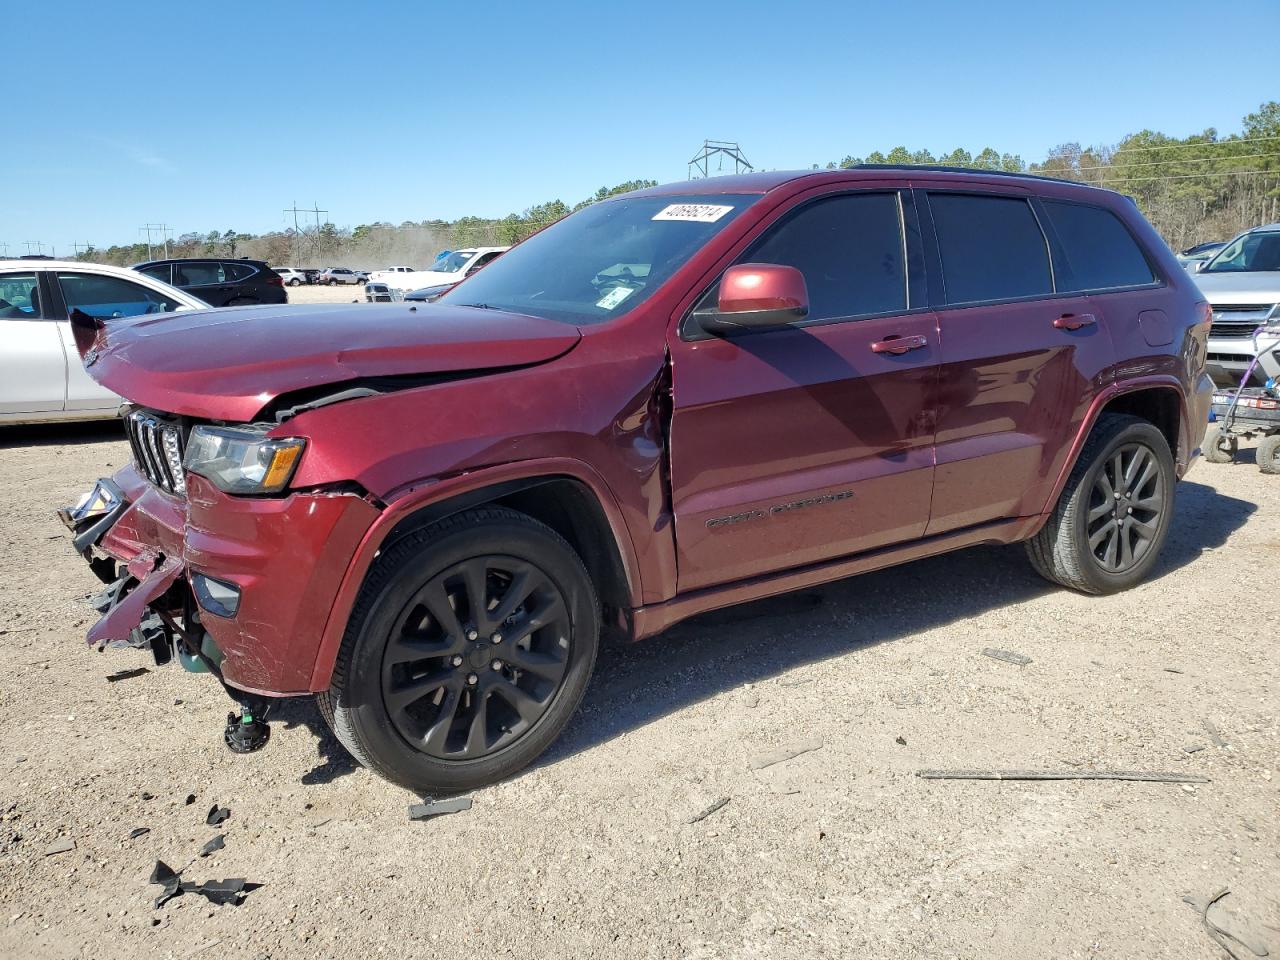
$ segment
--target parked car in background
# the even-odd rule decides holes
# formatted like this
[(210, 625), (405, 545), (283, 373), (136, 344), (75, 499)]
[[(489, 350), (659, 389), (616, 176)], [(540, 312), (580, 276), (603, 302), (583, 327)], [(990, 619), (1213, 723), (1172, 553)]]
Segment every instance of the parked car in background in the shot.
[(366, 278), (363, 272), (343, 267), (325, 269), (319, 274), (318, 282), (323, 285), (347, 284), (351, 285), (364, 283)]
[(403, 300), (407, 302), (433, 302), (437, 300), (456, 286), (456, 282), (435, 285), (414, 290), (403, 295)]
[(300, 286), (308, 282), (305, 272), (299, 269), (286, 267), (282, 268), (275, 268), (275, 271), (288, 286)]
[[(1026, 542), (1030, 565), (1047, 580), (1087, 594), (1112, 594), (1140, 583), (1156, 566), (1174, 514), (1177, 483), (1199, 454), (1213, 389), (1204, 372), (1208, 303), (1129, 198), (1076, 183), (985, 171), (871, 165), (839, 170), (718, 177), (643, 190), (594, 203), (545, 228), (423, 310), (393, 304), (235, 313), (215, 324), (161, 318), (130, 326), (73, 328), (94, 376), (135, 403), (131, 430), (174, 451), (168, 461), (142, 456), (99, 485), (121, 506), (113, 524), (66, 515), (98, 574), (117, 583), (119, 601), (88, 633), (95, 645), (127, 637), (151, 604), (188, 651), (207, 657), (244, 709), (227, 736), (258, 724), (275, 697), (312, 694), (339, 741), (370, 770), (417, 791), (455, 794), (516, 773), (548, 747), (572, 716), (592, 674), (602, 631), (634, 641), (692, 615), (976, 544)], [(942, 587), (908, 578), (894, 601)], [(1148, 595), (1113, 609), (1142, 610)]]
[(61, 420), (82, 420), (115, 417), (121, 398), (88, 377), (75, 346), (68, 319), (70, 310), (77, 309), (94, 318), (114, 319), (179, 310), (206, 309), (209, 305), (196, 297), (128, 269), (97, 264), (40, 258), (38, 262), (27, 260), (0, 260), (0, 423), (28, 423)]
[(1280, 222), (1246, 231), (1232, 240), (1194, 272), (1194, 280), (1211, 305), (1213, 315), (1208, 344), (1209, 371), (1215, 382), (1224, 387), (1238, 385), (1252, 366), (1247, 385), (1262, 386), (1271, 378), (1280, 379), (1280, 342), (1267, 341), (1259, 344), (1260, 351), (1255, 350), (1255, 331), (1268, 321), (1280, 320)]
[(1182, 251), (1177, 258), (1187, 269), (1194, 269), (1200, 264), (1206, 261), (1225, 246), (1226, 242), (1213, 241), (1197, 244)]
[(495, 247), (476, 247), (447, 252), (438, 257), (427, 270), (385, 275), (379, 279), (392, 287), (406, 292), (443, 283), (456, 283), (487, 265), (511, 248), (507, 246)]
[(196, 258), (175, 258), (135, 264), (132, 269), (144, 275), (184, 290), (213, 306), (235, 306), (257, 304), (281, 304), (289, 302), (282, 277), (263, 261), (246, 259)]
[(316, 284), (322, 271), (318, 268), (301, 268), (306, 278), (306, 282), (309, 284)]
[(394, 290), (386, 283), (371, 280), (364, 287), (366, 302), (389, 303), (401, 299), (400, 291)]

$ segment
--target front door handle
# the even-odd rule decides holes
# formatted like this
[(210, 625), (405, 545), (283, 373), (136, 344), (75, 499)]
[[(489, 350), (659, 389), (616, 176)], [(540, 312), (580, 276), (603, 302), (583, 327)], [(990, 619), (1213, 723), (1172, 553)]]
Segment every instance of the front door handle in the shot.
[(887, 353), (897, 355), (902, 355), (909, 351), (923, 348), (927, 346), (928, 342), (926, 337), (922, 335), (912, 335), (908, 336), (891, 336), (871, 344), (872, 351), (878, 353)]
[(1053, 326), (1058, 329), (1073, 331), (1095, 324), (1096, 320), (1094, 316), (1090, 314), (1066, 314), (1061, 316), (1053, 321)]

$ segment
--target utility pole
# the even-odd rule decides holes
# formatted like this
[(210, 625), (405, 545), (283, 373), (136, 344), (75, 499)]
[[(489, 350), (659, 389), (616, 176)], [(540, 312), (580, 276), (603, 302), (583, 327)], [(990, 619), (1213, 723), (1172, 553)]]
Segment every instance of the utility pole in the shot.
[(313, 200), (313, 207), (312, 211), (315, 215), (316, 229), (315, 239), (317, 254), (321, 253), (321, 241), (320, 214), (323, 213), (327, 214), (329, 211), (319, 209), (317, 202)]
[(300, 252), (299, 239), (301, 235), (298, 219), (298, 213), (300, 212), (295, 199), (291, 208), (286, 208), (283, 213), (293, 213), (294, 229), (294, 234), (292, 240), (293, 252), (292, 250), (292, 257), (296, 263), (300, 257)]
[(5, 242), (0, 242), (0, 259), (7, 259), (8, 244)]
[(27, 249), (27, 254), (32, 255), (32, 248), (35, 247), (35, 255), (43, 255), (43, 245), (41, 241), (23, 241)]
[(87, 254), (93, 247), (92, 243), (85, 242), (87, 243), (72, 242), (73, 253), (76, 257), (80, 256), (82, 252)]
[(153, 258), (152, 242), (151, 237), (152, 231), (158, 232), (163, 240), (165, 255), (167, 259), (169, 255), (169, 241), (168, 234), (170, 227), (166, 224), (160, 224), (148, 223), (139, 228), (140, 233), (145, 232), (147, 239), (147, 255), (149, 260)]
[(695, 172), (700, 173), (702, 179), (709, 177), (709, 159), (714, 156), (720, 156), (718, 171), (723, 169), (724, 157), (730, 157), (734, 164), (734, 173), (752, 172), (754, 168), (743, 154), (739, 143), (727, 141), (705, 140), (697, 155), (688, 162), (688, 179), (697, 179)]

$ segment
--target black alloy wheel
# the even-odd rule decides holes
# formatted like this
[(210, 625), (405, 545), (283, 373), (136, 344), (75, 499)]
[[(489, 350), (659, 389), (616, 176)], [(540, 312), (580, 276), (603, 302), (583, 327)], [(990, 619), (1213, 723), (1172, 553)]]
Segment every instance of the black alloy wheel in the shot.
[(1094, 559), (1105, 571), (1114, 574), (1124, 573), (1140, 563), (1160, 533), (1162, 516), (1165, 506), (1165, 480), (1152, 450), (1140, 443), (1132, 443), (1116, 449), (1096, 474), (1087, 517), (1088, 543)]
[(561, 592), (538, 567), (511, 556), (485, 555), (466, 560), (431, 578), (407, 603), (397, 619), (383, 657), (382, 694), (392, 723), (409, 744), (432, 757), (448, 760), (477, 759), (507, 747), (529, 731), (545, 714), (567, 671), (571, 633), (568, 610)]

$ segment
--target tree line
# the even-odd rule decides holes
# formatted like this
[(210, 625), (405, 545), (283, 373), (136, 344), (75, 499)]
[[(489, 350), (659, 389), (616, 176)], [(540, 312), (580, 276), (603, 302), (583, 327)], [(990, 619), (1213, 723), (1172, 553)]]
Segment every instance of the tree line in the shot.
[[(828, 170), (865, 164), (931, 164), (1058, 177), (1128, 193), (1175, 251), (1205, 240), (1225, 240), (1242, 230), (1262, 223), (1280, 221), (1280, 103), (1271, 100), (1243, 118), (1240, 132), (1221, 137), (1213, 128), (1181, 139), (1145, 129), (1113, 145), (1086, 147), (1074, 142), (1055, 147), (1044, 160), (1027, 163), (1022, 157), (987, 147), (974, 154), (963, 148), (938, 153), (902, 146), (827, 163)], [(572, 207), (557, 198), (499, 218), (467, 216), (458, 219), (369, 223), (346, 229), (327, 222), (315, 228), (248, 234), (233, 230), (183, 234), (168, 244), (169, 257), (246, 256), (281, 266), (349, 266), (375, 268), (400, 263), (423, 268), (443, 249), (516, 243), (547, 224), (589, 204), (617, 194), (656, 185), (654, 180), (636, 180), (600, 189)], [(77, 259), (125, 265), (147, 259), (147, 244), (136, 243), (100, 249), (90, 248)], [(153, 255), (159, 256), (158, 244), (152, 244)]]

